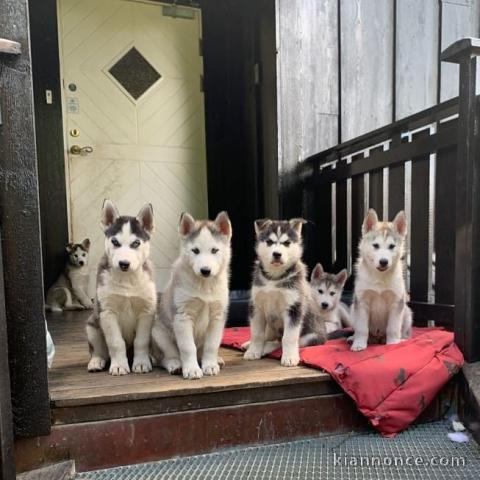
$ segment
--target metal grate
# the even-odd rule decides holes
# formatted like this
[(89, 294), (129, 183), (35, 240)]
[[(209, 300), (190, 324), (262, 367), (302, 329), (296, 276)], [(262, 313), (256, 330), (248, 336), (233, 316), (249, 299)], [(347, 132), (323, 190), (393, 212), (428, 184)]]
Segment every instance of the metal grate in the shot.
[[(280, 444), (230, 449), (222, 452), (78, 474), (76, 479), (93, 480), (269, 480), (312, 479), (318, 480), (363, 479), (397, 479), (402, 480), (447, 479), (478, 480), (480, 476), (480, 448), (473, 440), (463, 444), (452, 443), (447, 437), (448, 424), (441, 422), (412, 427), (393, 439), (382, 438), (376, 433), (351, 434), (302, 440)], [(433, 460), (448, 462), (448, 465), (425, 465)], [(409, 465), (416, 460), (424, 465)]]

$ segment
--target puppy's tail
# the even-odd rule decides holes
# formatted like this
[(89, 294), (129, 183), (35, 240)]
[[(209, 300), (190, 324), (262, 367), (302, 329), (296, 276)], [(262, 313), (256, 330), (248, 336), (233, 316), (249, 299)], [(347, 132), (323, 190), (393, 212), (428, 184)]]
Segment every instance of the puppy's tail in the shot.
[(343, 338), (347, 338), (351, 336), (353, 332), (354, 331), (350, 328), (346, 328), (348, 329), (339, 329), (334, 331), (327, 334), (327, 339), (330, 340), (338, 339)]

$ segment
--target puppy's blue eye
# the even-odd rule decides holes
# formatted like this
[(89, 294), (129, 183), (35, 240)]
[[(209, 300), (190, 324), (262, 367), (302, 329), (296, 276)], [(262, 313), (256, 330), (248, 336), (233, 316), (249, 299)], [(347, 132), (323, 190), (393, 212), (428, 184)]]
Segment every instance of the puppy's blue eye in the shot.
[(274, 242), (270, 239), (269, 239), (265, 241), (267, 242), (265, 243), (269, 246), (272, 246)]
[(292, 242), (288, 240), (284, 242), (283, 241), (283, 245), (286, 247), (289, 247), (291, 243)]
[(218, 248), (212, 248), (211, 251), (212, 254), (216, 254), (219, 250)]
[(119, 241), (115, 238), (112, 238), (111, 243), (112, 241), (113, 246), (118, 248), (119, 247), (121, 246)]
[(321, 289), (320, 289), (317, 291), (321, 294), (322, 294), (325, 292)]
[(140, 246), (140, 242), (138, 239), (136, 240), (130, 244), (131, 248), (136, 249)]
[(395, 248), (395, 244), (390, 244), (388, 248), (391, 250), (393, 250)]
[(197, 248), (193, 248), (192, 251), (195, 255), (198, 255), (200, 252), (201, 251)]
[(378, 248), (379, 250), (380, 246), (378, 243), (374, 243), (373, 246), (373, 248), (377, 250)]

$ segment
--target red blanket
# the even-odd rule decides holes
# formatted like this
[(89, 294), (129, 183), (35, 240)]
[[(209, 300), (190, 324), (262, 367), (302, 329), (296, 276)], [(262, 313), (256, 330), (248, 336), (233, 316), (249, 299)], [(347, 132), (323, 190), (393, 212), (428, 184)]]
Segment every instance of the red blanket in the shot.
[[(369, 420), (374, 427), (386, 436), (393, 436), (404, 429), (415, 420), (452, 376), (459, 371), (464, 362), (463, 355), (453, 341), (453, 333), (437, 328), (414, 328), (412, 338), (395, 345), (372, 345), (362, 352), (352, 352), (348, 343), (343, 339), (328, 341), (325, 345), (309, 347), (300, 349), (301, 364), (326, 371), (336, 380), (346, 393), (352, 397), (358, 408)], [(240, 349), (242, 344), (250, 338), (249, 326), (225, 329), (222, 346)], [(269, 356), (280, 360), (282, 350), (278, 349)]]

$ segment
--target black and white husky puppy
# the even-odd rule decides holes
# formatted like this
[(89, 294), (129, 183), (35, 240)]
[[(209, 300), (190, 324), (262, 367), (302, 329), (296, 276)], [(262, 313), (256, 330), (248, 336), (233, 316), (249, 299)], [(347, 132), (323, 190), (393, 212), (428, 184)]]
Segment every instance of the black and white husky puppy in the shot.
[[(162, 294), (159, 310), (152, 332), (154, 356), (169, 373), (179, 373), (181, 368), (184, 379), (196, 379), (206, 375), (217, 375), (223, 362), (218, 353), (228, 310), (232, 227), (227, 212), (220, 212), (214, 221), (196, 220), (187, 213), (182, 214), (179, 225), (180, 246), (180, 254), (173, 266), (170, 280)], [(161, 352), (155, 352), (156, 346)]]
[(53, 285), (49, 289), (47, 293), (45, 309), (54, 312), (60, 312), (64, 310), (80, 310), (93, 308), (93, 304), (91, 299), (88, 295), (88, 286), (89, 278), (88, 257), (90, 245), (90, 241), (87, 237), (81, 244), (74, 243), (70, 243), (66, 246), (66, 250), (68, 257), (65, 268)]
[(299, 346), (319, 345), (325, 342), (326, 334), (324, 322), (321, 316), (320, 308), (313, 299), (311, 287), (307, 279), (307, 269), (301, 259), (303, 253), (302, 238), (302, 226), (305, 220), (296, 218), (288, 221), (281, 221), (266, 219), (256, 220), (254, 223), (256, 235), (256, 250), (257, 258), (254, 267), (249, 314), (251, 330), (251, 340), (244, 345), (247, 349), (243, 357), (248, 360), (257, 359), (282, 346), (281, 364), (285, 366), (296, 366), (299, 362)]
[(154, 229), (154, 223), (152, 206), (146, 203), (137, 216), (120, 216), (116, 207), (110, 200), (104, 200), (101, 223), (105, 234), (105, 252), (98, 266), (96, 300), (93, 314), (89, 318), (86, 327), (91, 356), (88, 366), (88, 371), (98, 371), (104, 369), (110, 359), (110, 375), (125, 375), (131, 371), (127, 358), (127, 348), (133, 347), (134, 352), (132, 369), (133, 373), (143, 373), (151, 371), (152, 366), (149, 354), (150, 334), (156, 309), (157, 295), (152, 266), (149, 260), (150, 238)]
[(321, 314), (325, 322), (327, 335), (342, 328), (352, 326), (350, 319), (349, 309), (341, 300), (343, 289), (346, 281), (348, 277), (348, 273), (346, 269), (341, 270), (338, 274), (333, 274), (325, 272), (321, 264), (318, 262), (312, 271), (310, 283), (312, 287), (314, 299), (321, 308)]

